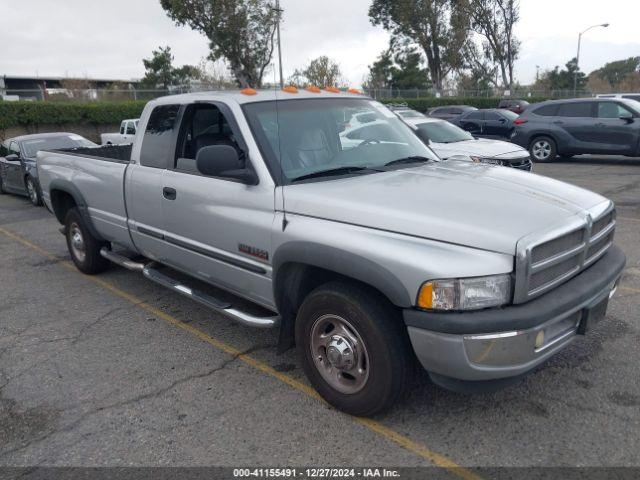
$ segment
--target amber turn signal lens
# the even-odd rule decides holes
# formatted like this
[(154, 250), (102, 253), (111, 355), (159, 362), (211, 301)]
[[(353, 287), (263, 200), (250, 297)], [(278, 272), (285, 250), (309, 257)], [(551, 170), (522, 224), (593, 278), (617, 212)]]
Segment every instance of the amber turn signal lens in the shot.
[(321, 89), (315, 86), (310, 86), (306, 88), (307, 91), (311, 93), (321, 93)]
[(292, 94), (298, 93), (298, 89), (294, 86), (286, 86), (284, 87), (283, 87), (282, 91), (288, 93), (294, 93)]
[(328, 92), (333, 93), (339, 93), (341, 92), (338, 88), (334, 87), (327, 87), (324, 89)]
[(422, 285), (418, 297), (417, 303), (419, 308), (427, 309), (431, 309), (433, 305), (433, 284), (430, 282)]
[(250, 96), (255, 95), (258, 93), (255, 89), (249, 88), (245, 88), (240, 91), (241, 94)]
[(353, 94), (359, 95), (363, 93), (362, 92), (356, 89), (350, 89), (349, 88), (348, 93)]

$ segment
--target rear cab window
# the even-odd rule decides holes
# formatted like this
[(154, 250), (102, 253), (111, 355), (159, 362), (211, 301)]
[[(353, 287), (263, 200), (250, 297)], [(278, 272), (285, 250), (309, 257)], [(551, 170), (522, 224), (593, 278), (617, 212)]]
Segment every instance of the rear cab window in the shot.
[(173, 159), (175, 150), (177, 122), (180, 109), (180, 105), (161, 105), (154, 108), (151, 114), (145, 131), (140, 154), (140, 162), (142, 166), (164, 169), (168, 167)]

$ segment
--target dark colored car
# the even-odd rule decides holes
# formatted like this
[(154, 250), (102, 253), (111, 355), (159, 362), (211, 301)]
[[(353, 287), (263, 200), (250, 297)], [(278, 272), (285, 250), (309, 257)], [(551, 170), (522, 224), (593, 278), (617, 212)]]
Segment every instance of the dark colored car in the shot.
[(453, 123), (477, 137), (485, 138), (504, 139), (510, 138), (515, 128), (514, 122), (518, 117), (518, 115), (508, 110), (498, 109), (482, 109), (468, 112), (462, 115), (458, 120)]
[(460, 116), (467, 112), (478, 110), (476, 107), (465, 105), (450, 105), (448, 106), (437, 107), (432, 109), (428, 111), (428, 116), (439, 119), (454, 122), (460, 118)]
[(46, 133), (21, 136), (9, 139), (0, 144), (0, 193), (11, 193), (28, 196), (33, 204), (37, 206), (42, 205), (41, 189), (38, 180), (38, 174), (36, 166), (36, 156), (38, 151), (98, 146), (83, 137), (70, 133)]
[(579, 154), (592, 154), (640, 156), (640, 102), (626, 99), (599, 99), (578, 99), (549, 101), (534, 105), (525, 111), (517, 120), (512, 142), (529, 149), (532, 159), (540, 162), (551, 161), (560, 155), (568, 157)]
[(519, 115), (524, 112), (524, 110), (531, 104), (525, 100), (507, 99), (501, 99), (497, 108), (509, 110)]

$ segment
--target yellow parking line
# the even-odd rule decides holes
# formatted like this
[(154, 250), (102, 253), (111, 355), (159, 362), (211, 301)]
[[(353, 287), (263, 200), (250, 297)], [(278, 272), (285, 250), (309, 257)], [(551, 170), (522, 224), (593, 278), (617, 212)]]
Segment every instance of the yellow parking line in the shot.
[[(237, 348), (217, 339), (194, 327), (181, 321), (134, 296), (120, 289), (111, 283), (94, 276), (84, 276), (84, 278), (122, 298), (168, 323), (189, 333), (220, 350), (230, 355), (235, 356), (241, 361), (270, 376), (275, 378), (314, 399), (324, 401), (313, 388), (289, 376), (277, 371), (267, 364), (242, 353)], [(456, 475), (466, 480), (480, 480), (480, 477), (468, 469), (464, 468), (445, 456), (431, 450), (421, 443), (414, 441), (377, 421), (367, 418), (351, 417), (359, 424), (380, 435), (437, 466), (443, 468)], [(53, 260), (60, 260), (56, 256), (21, 236), (15, 233), (0, 227), (0, 233), (24, 245), (46, 257)], [(77, 272), (76, 268), (70, 261), (62, 260), (58, 263), (69, 270)]]

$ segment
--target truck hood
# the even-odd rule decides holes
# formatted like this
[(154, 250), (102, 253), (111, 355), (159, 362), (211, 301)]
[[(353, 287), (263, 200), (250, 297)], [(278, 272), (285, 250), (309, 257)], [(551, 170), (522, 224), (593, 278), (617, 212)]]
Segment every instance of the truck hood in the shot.
[(285, 186), (285, 211), (292, 213), (467, 246), (501, 253), (514, 254), (518, 240), (531, 233), (562, 225), (570, 218), (607, 200), (603, 197), (584, 189), (542, 176), (509, 168), (478, 164), (461, 161), (445, 161), (380, 173)]
[(500, 157), (507, 158), (526, 158), (530, 154), (524, 149), (511, 143), (498, 140), (478, 139), (476, 140), (469, 140), (452, 143), (436, 143), (432, 142), (430, 146), (441, 158), (445, 159), (455, 155), (470, 155), (488, 158)]

